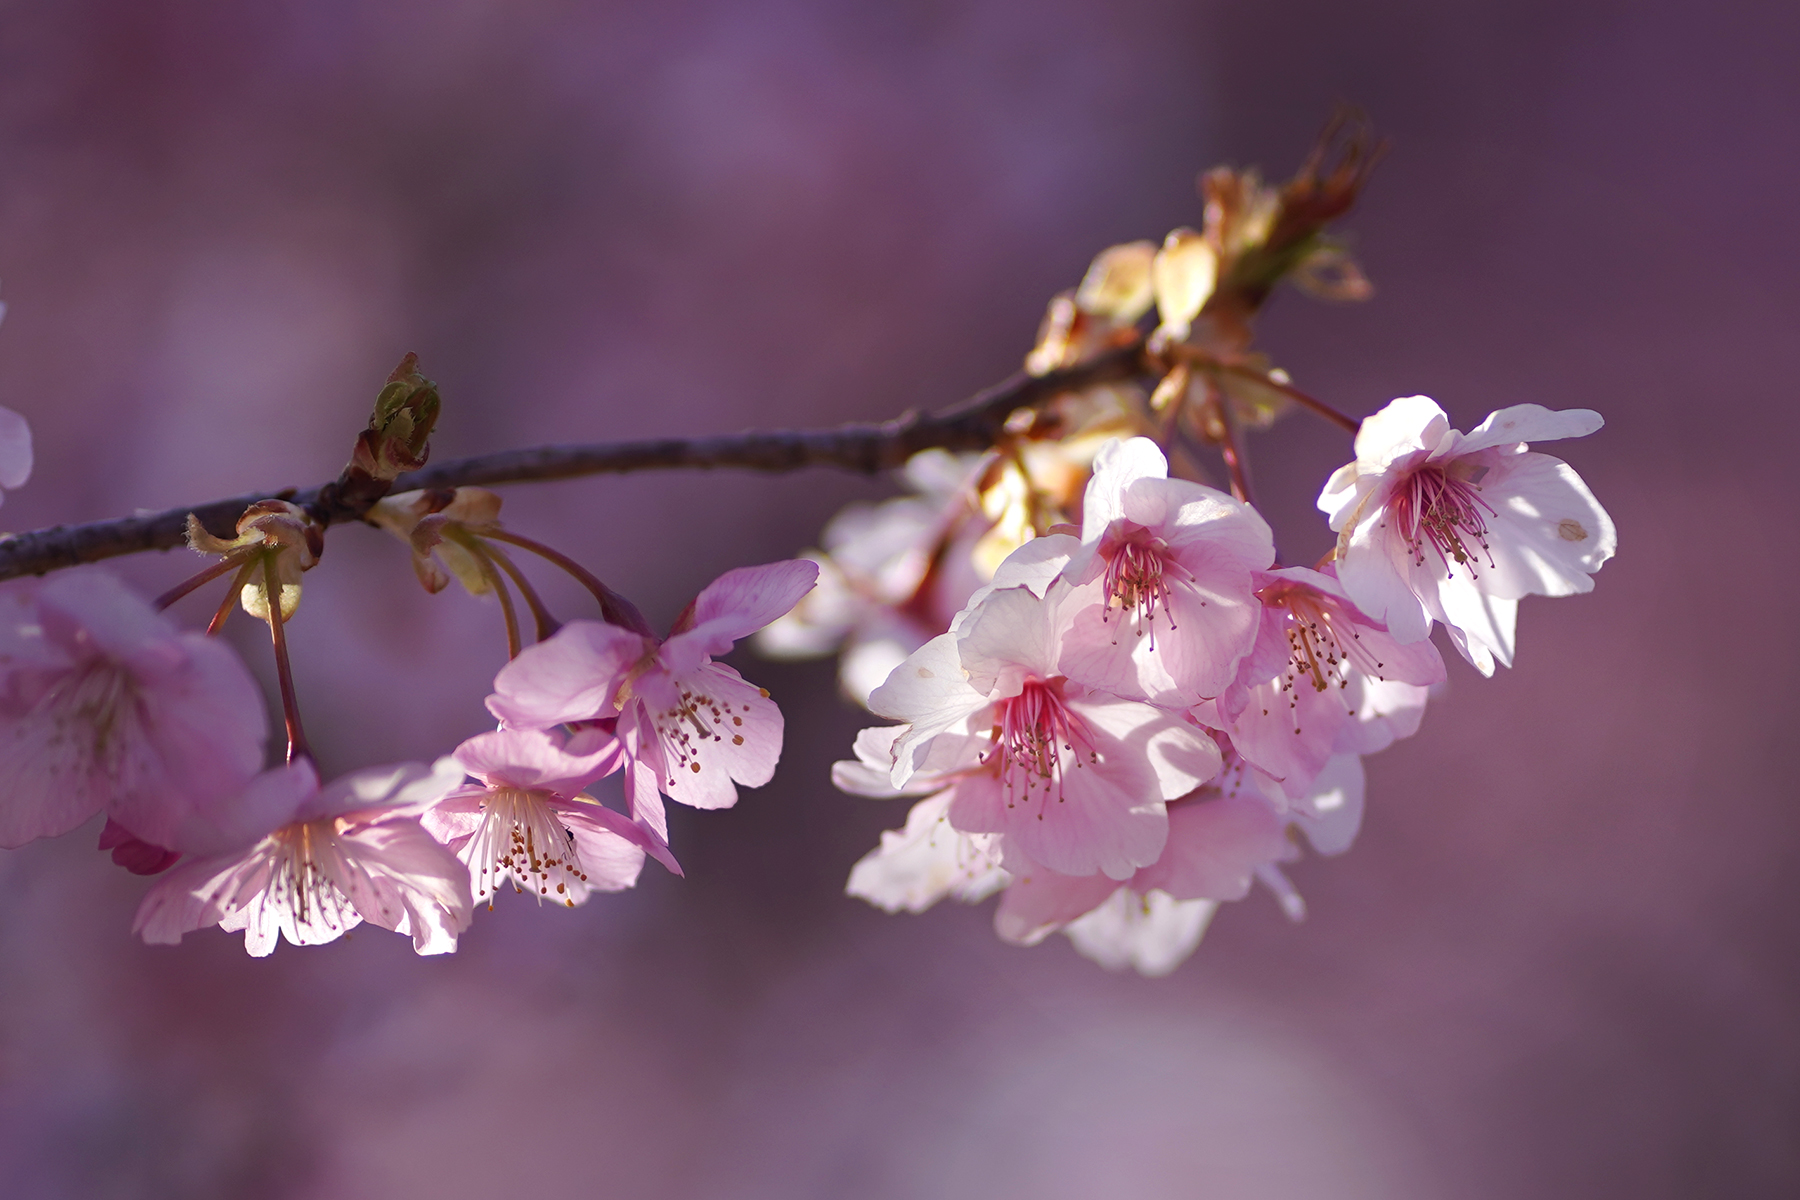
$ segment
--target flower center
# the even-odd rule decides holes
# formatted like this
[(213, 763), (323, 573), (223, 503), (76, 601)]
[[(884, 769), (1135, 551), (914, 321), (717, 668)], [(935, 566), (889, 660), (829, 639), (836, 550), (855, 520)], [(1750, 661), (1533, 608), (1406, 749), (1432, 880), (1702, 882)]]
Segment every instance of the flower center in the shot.
[(988, 756), (998, 753), (1000, 773), (1010, 796), (1022, 786), (1028, 800), (1032, 791), (1041, 785), (1047, 799), (1053, 785), (1061, 802), (1062, 785), (1070, 763), (1078, 769), (1086, 763), (1099, 763), (1082, 721), (1070, 711), (1062, 695), (1061, 680), (1047, 683), (1028, 679), (1019, 695), (999, 702), (998, 722), (993, 732), (994, 745)]
[(696, 774), (702, 771), (701, 750), (706, 744), (724, 742), (728, 736), (734, 745), (743, 745), (744, 715), (752, 711), (749, 704), (742, 705), (742, 712), (733, 712), (731, 703), (681, 685), (675, 705), (653, 713), (654, 724), (664, 749), (671, 772), (686, 770)]
[(112, 661), (98, 660), (59, 680), (37, 704), (54, 729), (50, 746), (68, 761), (71, 774), (98, 772), (110, 777), (124, 789), (135, 781), (119, 778), (122, 769), (131, 765), (127, 747), (143, 738), (143, 714), (134, 680), (128, 671)]
[(588, 876), (582, 868), (573, 834), (561, 823), (548, 801), (552, 793), (543, 789), (491, 788), (483, 801), (483, 821), (469, 843), (467, 854), (475, 900), (489, 900), (509, 878), (516, 891), (529, 892), (539, 899), (560, 899), (570, 908), (586, 895)]
[(1285, 634), (1291, 651), (1285, 683), (1290, 688), (1305, 679), (1318, 692), (1348, 687), (1347, 669), (1353, 665), (1378, 678), (1384, 666), (1362, 642), (1356, 622), (1337, 599), (1306, 585), (1283, 581), (1261, 588), (1256, 595), (1265, 605), (1286, 611)]
[(346, 929), (356, 926), (362, 919), (344, 893), (321, 870), (315, 858), (315, 849), (323, 851), (333, 836), (330, 819), (288, 825), (271, 835), (275, 844), (272, 852), (271, 877), (262, 902), (292, 915), (293, 929), (303, 936), (289, 939), (303, 945), (306, 929), (322, 927), (326, 933), (319, 941), (330, 941)]
[(1487, 554), (1491, 566), (1485, 517), (1497, 511), (1479, 495), (1478, 481), (1486, 471), (1459, 460), (1448, 467), (1426, 466), (1413, 471), (1396, 491), (1391, 505), (1400, 530), (1414, 556), (1416, 565), (1425, 563), (1425, 545), (1430, 544), (1447, 565), (1452, 562), (1471, 567), (1478, 554)]
[[(1154, 648), (1156, 612), (1160, 604), (1166, 614), (1170, 592), (1168, 578), (1184, 578), (1186, 571), (1166, 555), (1167, 545), (1140, 526), (1120, 522), (1122, 533), (1109, 530), (1101, 551), (1106, 563), (1103, 583), (1106, 600), (1103, 618), (1108, 620), (1113, 603), (1137, 618), (1137, 637), (1149, 633)], [(1171, 622), (1167, 627), (1172, 631), (1177, 627)]]

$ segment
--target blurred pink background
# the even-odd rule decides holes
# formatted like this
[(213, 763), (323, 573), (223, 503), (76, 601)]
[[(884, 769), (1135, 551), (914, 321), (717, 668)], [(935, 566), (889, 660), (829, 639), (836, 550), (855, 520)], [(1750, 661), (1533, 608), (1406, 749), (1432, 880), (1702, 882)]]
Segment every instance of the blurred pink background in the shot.
[[(1608, 428), (1561, 449), (1612, 511), (1623, 545), (1590, 597), (1524, 605), (1519, 667), (1485, 683), (1459, 664), (1419, 737), (1371, 760), (1368, 822), (1354, 852), (1294, 870), (1312, 916), (1291, 926), (1265, 892), (1220, 913), (1198, 955), (1165, 981), (1107, 975), (1058, 939), (1028, 952), (995, 941), (986, 907), (890, 918), (840, 895), (848, 867), (903, 810), (833, 793), (825, 777), (860, 721), (832, 692), (830, 665), (738, 662), (788, 713), (788, 747), (777, 779), (726, 814), (674, 813), (686, 881), (649, 868), (638, 891), (565, 913), (510, 898), (479, 918), (454, 959), (422, 960), (384, 931), (256, 962), (216, 930), (155, 950), (128, 936), (141, 883), (92, 851), (94, 829), (0, 855), (0, 1195), (23, 1198), (448, 1200), (509, 1194), (663, 1198), (1662, 1198), (1800, 1194), (1800, 981), (1793, 770), (1795, 385), (1800, 18), (1791, 4), (1174, 2), (926, 4), (204, 3), (22, 0), (0, 10), (0, 401), (33, 421), (39, 469), (0, 517), (15, 530), (330, 478), (400, 354), (415, 349), (446, 396), (439, 457), (542, 442), (829, 423), (951, 403), (1016, 369), (1045, 303), (1104, 245), (1199, 221), (1194, 174), (1220, 160), (1291, 171), (1336, 101), (1360, 103), (1395, 144), (1350, 227), (1379, 295), (1360, 308), (1278, 297), (1262, 342), (1303, 386), (1356, 414), (1426, 391), (1466, 425), (1512, 402), (1601, 408)], [(310, 728), (327, 770), (443, 752), (482, 726), (481, 695), (504, 654), (497, 611), (455, 593), (427, 599), (383, 534), (336, 530), (293, 632)], [(802, 475), (666, 474), (513, 489), (510, 521), (575, 553), (664, 623), (716, 572), (801, 549), (838, 505), (889, 485), (820, 472)], [(1347, 449), (1341, 434), (1298, 417), (1252, 447), (1260, 493), (1293, 557), (1327, 544), (1312, 498)], [(160, 589), (192, 566), (181, 553), (130, 561), (133, 580)], [(240, 621), (239, 643), (266, 676), (257, 630)]]

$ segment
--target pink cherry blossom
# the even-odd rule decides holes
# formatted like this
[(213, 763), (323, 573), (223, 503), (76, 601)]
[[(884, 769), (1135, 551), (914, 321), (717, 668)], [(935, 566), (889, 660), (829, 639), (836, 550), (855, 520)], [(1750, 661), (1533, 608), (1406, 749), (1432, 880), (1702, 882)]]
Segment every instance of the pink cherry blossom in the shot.
[(267, 721), (260, 690), (230, 646), (197, 634), (183, 633), (104, 571), (71, 571), (39, 583), (14, 584), (0, 590), (0, 773), (9, 781), (4, 805), (0, 805), (0, 845), (13, 846), (73, 829), (103, 809), (123, 830), (151, 846), (185, 850), (243, 789), (262, 767)]
[(1219, 766), (1217, 746), (1197, 728), (1171, 712), (1083, 685), (1065, 676), (1058, 667), (1068, 629), (1071, 588), (1059, 579), (1040, 598), (1028, 585), (994, 589), (971, 607), (951, 632), (934, 639), (908, 658), (870, 698), (873, 711), (910, 724), (893, 742), (892, 786), (904, 789), (918, 770), (963, 771), (948, 818), (963, 833), (1000, 833), (1015, 851), (1065, 874), (1124, 878), (1160, 856), (1168, 830), (1164, 802), (1185, 794), (1213, 775)]
[(1467, 435), (1451, 428), (1441, 408), (1426, 396), (1399, 398), (1363, 422), (1355, 442), (1356, 460), (1334, 472), (1317, 501), (1338, 534), (1338, 574), (1348, 595), (1403, 643), (1425, 639), (1434, 620), (1445, 625), (1460, 653), (1485, 674), (1512, 661), (1517, 601), (1528, 594), (1559, 596), (1592, 590), (1592, 575), (1615, 553), (1615, 525), (1577, 474), (1559, 459), (1529, 451), (1528, 442), (1585, 436), (1601, 428), (1602, 418), (1591, 410), (1552, 411), (1531, 403), (1500, 410)]
[(1182, 707), (1216, 695), (1232, 681), (1238, 661), (1250, 650), (1256, 634), (1258, 605), (1252, 593), (1251, 573), (1270, 567), (1275, 553), (1269, 526), (1254, 509), (1214, 489), (1168, 476), (1168, 464), (1160, 449), (1147, 437), (1107, 443), (1099, 452), (1084, 501), (1081, 543), (1063, 573), (1079, 596), (1072, 637), (1061, 664), (1070, 677), (1121, 695)]
[(668, 826), (660, 795), (702, 809), (725, 808), (737, 802), (737, 785), (759, 786), (771, 779), (782, 748), (782, 716), (766, 691), (744, 681), (734, 669), (711, 660), (787, 611), (817, 582), (818, 565), (803, 559), (729, 571), (704, 589), (680, 616), (666, 641), (602, 622), (574, 621), (546, 641), (526, 650), (499, 672), (487, 706), (509, 728), (539, 728), (579, 721), (613, 722), (623, 759), (632, 814), (666, 846)]
[(412, 937), (418, 954), (450, 953), (469, 921), (472, 903), (467, 868), (420, 825), (419, 815), (461, 782), (464, 771), (447, 757), (431, 767), (413, 763), (359, 770), (322, 788), (308, 759), (258, 775), (233, 806), (244, 824), (271, 830), (246, 849), (186, 861), (164, 876), (142, 900), (133, 928), (148, 943), (177, 944), (185, 933), (215, 923), (227, 931), (243, 930), (247, 952), (258, 957), (270, 954), (284, 935), (295, 946), (329, 943), (364, 920)]
[(1370, 752), (1392, 741), (1394, 730), (1384, 725), (1385, 734), (1349, 730), (1348, 726), (1386, 716), (1386, 709), (1373, 699), (1377, 689), (1391, 683), (1409, 689), (1406, 693), (1381, 693), (1390, 702), (1414, 696), (1421, 711), (1426, 687), (1444, 679), (1442, 658), (1428, 640), (1402, 644), (1352, 604), (1332, 574), (1303, 568), (1289, 568), (1257, 574), (1257, 595), (1262, 607), (1255, 649), (1241, 661), (1236, 681), (1217, 699), (1193, 710), (1201, 724), (1227, 733), (1237, 752), (1297, 796), (1304, 793), (1330, 756), (1344, 750)]
[(619, 891), (634, 885), (653, 840), (645, 829), (581, 792), (591, 781), (616, 769), (619, 749), (610, 739), (588, 754), (571, 753), (569, 739), (555, 731), (504, 729), (470, 738), (455, 751), (455, 760), (483, 786), (458, 788), (426, 812), (423, 821), (432, 834), (452, 848), (468, 867), (476, 901), (489, 901), (507, 882), (536, 898), (575, 907), (594, 891)]

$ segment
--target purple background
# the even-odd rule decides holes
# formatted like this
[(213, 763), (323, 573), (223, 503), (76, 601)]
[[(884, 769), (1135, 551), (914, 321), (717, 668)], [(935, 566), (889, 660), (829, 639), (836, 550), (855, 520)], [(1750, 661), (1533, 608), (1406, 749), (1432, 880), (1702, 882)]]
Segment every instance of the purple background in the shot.
[[(258, 962), (216, 931), (171, 950), (134, 945), (127, 928), (142, 885), (92, 852), (93, 829), (0, 856), (0, 1192), (9, 1197), (460, 1198), (512, 1194), (736, 1198), (1187, 1197), (1486, 1198), (1762, 1196), (1800, 1192), (1800, 985), (1791, 719), (1796, 650), (1793, 477), (1799, 18), (1791, 4), (1335, 3), (885, 4), (261, 3), (28, 1), (0, 7), (0, 399), (35, 425), (38, 473), (0, 518), (17, 530), (331, 477), (386, 371), (413, 349), (446, 393), (440, 457), (540, 442), (837, 422), (950, 403), (1014, 370), (1048, 298), (1105, 245), (1199, 220), (1192, 177), (1218, 160), (1290, 171), (1337, 100), (1361, 103), (1395, 146), (1350, 225), (1379, 295), (1360, 308), (1278, 297), (1262, 342), (1303, 386), (1359, 414), (1403, 393), (1434, 394), (1464, 426), (1511, 402), (1601, 408), (1608, 428), (1562, 449), (1614, 514), (1623, 548), (1590, 597), (1523, 606), (1520, 666), (1487, 683), (1457, 664), (1420, 737), (1370, 761), (1369, 819), (1353, 853), (1294, 869), (1313, 915), (1290, 926), (1265, 892), (1222, 912), (1196, 958), (1162, 982), (1107, 975), (1058, 939), (1028, 952), (997, 943), (982, 909), (889, 918), (839, 894), (847, 869), (902, 810), (833, 793), (824, 776), (859, 722), (831, 693), (829, 666), (738, 662), (789, 715), (781, 774), (728, 813), (675, 815), (685, 882), (649, 867), (638, 891), (567, 913), (505, 899), (447, 960), (421, 960), (383, 931)], [(442, 752), (481, 726), (480, 698), (504, 651), (492, 605), (418, 592), (399, 546), (355, 527), (335, 532), (294, 631), (301, 693), (326, 770)], [(840, 504), (884, 485), (819, 472), (782, 479), (677, 473), (514, 489), (509, 520), (575, 553), (664, 622), (717, 571), (798, 550)], [(1296, 558), (1326, 544), (1311, 498), (1347, 449), (1338, 432), (1296, 418), (1252, 448), (1264, 503)], [(131, 578), (158, 589), (192, 566), (182, 554), (131, 561)], [(254, 626), (232, 635), (267, 675)]]

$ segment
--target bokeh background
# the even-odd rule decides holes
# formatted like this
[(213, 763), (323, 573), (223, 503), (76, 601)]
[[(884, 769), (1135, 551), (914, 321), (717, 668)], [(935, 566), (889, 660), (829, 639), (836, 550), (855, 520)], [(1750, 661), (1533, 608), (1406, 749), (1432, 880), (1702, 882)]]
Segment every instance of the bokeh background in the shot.
[[(18, 530), (332, 477), (387, 370), (414, 349), (447, 396), (438, 456), (553, 441), (820, 424), (948, 404), (1016, 369), (1047, 299), (1105, 245), (1198, 221), (1195, 173), (1220, 160), (1290, 171), (1335, 103), (1360, 103), (1394, 145), (1350, 226), (1379, 295), (1355, 308), (1279, 296), (1262, 342), (1302, 385), (1356, 414), (1415, 391), (1436, 395), (1465, 426), (1511, 402), (1601, 408), (1607, 429), (1562, 449), (1617, 518), (1623, 548), (1589, 597), (1524, 605), (1519, 666), (1486, 683), (1458, 664), (1419, 737), (1371, 760), (1368, 823), (1352, 854), (1295, 868), (1312, 915), (1293, 926), (1264, 892), (1220, 913), (1197, 957), (1163, 981), (1108, 975), (1058, 939), (1030, 951), (998, 944), (982, 909), (890, 918), (840, 895), (845, 872), (902, 810), (833, 793), (825, 777), (860, 721), (833, 693), (829, 665), (737, 662), (785, 707), (789, 741), (777, 779), (727, 813), (674, 815), (686, 881), (649, 868), (637, 891), (566, 913), (508, 899), (478, 919), (455, 958), (423, 961), (382, 930), (256, 962), (216, 930), (152, 950), (127, 933), (141, 884), (92, 851), (94, 829), (0, 855), (0, 1193), (8, 1197), (397, 1200), (525, 1194), (649, 1198), (1433, 1198), (1760, 1197), (1800, 1193), (1800, 983), (1794, 774), (1796, 194), (1800, 189), (1800, 13), (1789, 3), (1116, 0), (1103, 4), (676, 0), (662, 4), (10, 0), (0, 8), (0, 402), (30, 416), (39, 469), (0, 520)], [(400, 547), (354, 527), (335, 532), (294, 631), (303, 701), (327, 770), (440, 753), (482, 726), (481, 695), (504, 654), (495, 608), (417, 591)], [(892, 486), (825, 473), (771, 479), (718, 472), (594, 480), (513, 489), (509, 519), (575, 553), (663, 622), (718, 571), (799, 550), (840, 504)], [(1258, 484), (1285, 545), (1310, 554), (1327, 540), (1310, 502), (1346, 444), (1298, 417), (1254, 445)], [(150, 589), (193, 565), (178, 552), (121, 568)], [(247, 621), (235, 636), (261, 671), (267, 659)]]

